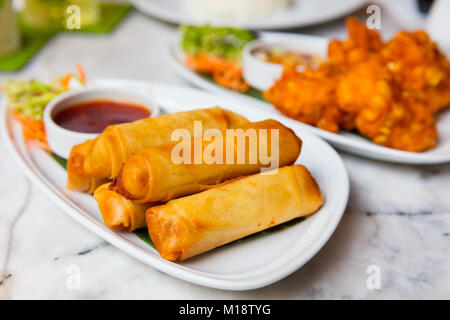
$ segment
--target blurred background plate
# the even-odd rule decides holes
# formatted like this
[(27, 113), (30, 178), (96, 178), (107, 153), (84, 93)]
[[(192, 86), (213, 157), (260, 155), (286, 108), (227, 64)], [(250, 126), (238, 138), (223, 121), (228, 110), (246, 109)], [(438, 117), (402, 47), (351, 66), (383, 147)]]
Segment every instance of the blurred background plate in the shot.
[(145, 13), (165, 21), (180, 24), (186, 24), (201, 25), (207, 23), (214, 25), (218, 25), (237, 26), (253, 30), (262, 29), (283, 29), (299, 27), (322, 23), (331, 20), (344, 16), (362, 7), (368, 1), (362, 0), (293, 0), (288, 9), (277, 12), (269, 16), (248, 19), (243, 17), (235, 19), (222, 19), (210, 16), (206, 18), (199, 15), (191, 14), (192, 8), (186, 11), (186, 0), (131, 0), (136, 8)]
[[(268, 102), (262, 99), (261, 92), (253, 89), (246, 93), (239, 93), (221, 86), (209, 78), (188, 68), (184, 62), (185, 56), (180, 48), (178, 40), (166, 49), (165, 56), (171, 68), (184, 79), (195, 86), (208, 91), (243, 100), (247, 104), (257, 104), (260, 111), (270, 113), (271, 117), (284, 123), (289, 126), (297, 126), (324, 139), (339, 150), (372, 159), (397, 163), (423, 165), (446, 163), (450, 162), (450, 108), (441, 112), (437, 118), (437, 123), (439, 138), (437, 145), (431, 149), (418, 153), (397, 150), (378, 145), (361, 135), (354, 132), (342, 131), (338, 135), (284, 116)], [(307, 35), (278, 32), (261, 32), (257, 34), (260, 41), (271, 43), (295, 43), (300, 47), (308, 48), (307, 52), (313, 53), (322, 56), (326, 56), (329, 39), (322, 37)]]

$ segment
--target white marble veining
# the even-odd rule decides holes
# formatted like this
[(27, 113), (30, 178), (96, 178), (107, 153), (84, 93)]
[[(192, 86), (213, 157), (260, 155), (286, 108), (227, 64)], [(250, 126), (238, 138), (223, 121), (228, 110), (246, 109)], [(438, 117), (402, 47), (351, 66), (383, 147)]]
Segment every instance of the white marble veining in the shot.
[[(321, 299), (450, 298), (450, 164), (435, 166), (407, 166), (378, 162), (342, 153), (351, 181), (351, 195), (347, 210), (335, 233), (327, 244), (309, 263), (289, 277), (265, 288), (251, 291), (233, 292), (205, 288), (170, 277), (135, 260), (87, 230), (69, 217), (27, 180), (0, 142), (0, 293), (0, 298), (115, 299), (119, 298), (154, 299), (300, 299)], [(175, 84), (184, 84), (167, 66), (161, 52), (170, 39), (175, 36), (176, 27), (133, 12), (111, 35), (61, 34), (51, 40), (27, 67), (18, 73), (0, 74), (0, 82), (9, 77), (30, 77), (49, 78), (71, 70), (77, 62), (82, 62), (90, 77), (119, 77), (158, 81)], [(342, 19), (321, 26), (306, 28), (299, 31), (315, 34), (336, 36), (345, 34)], [(381, 290), (368, 290), (366, 268), (371, 265), (378, 265), (381, 271)], [(76, 290), (67, 289), (68, 267), (77, 265), (81, 272), (81, 288)], [(385, 34), (391, 34), (399, 27), (391, 20), (386, 21)], [(365, 16), (363, 10), (357, 15)]]

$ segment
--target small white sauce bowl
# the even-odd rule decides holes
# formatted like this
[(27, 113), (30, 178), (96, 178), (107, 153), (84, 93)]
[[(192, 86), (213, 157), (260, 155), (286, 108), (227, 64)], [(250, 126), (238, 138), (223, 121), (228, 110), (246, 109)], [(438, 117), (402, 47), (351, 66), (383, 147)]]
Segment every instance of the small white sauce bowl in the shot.
[(283, 42), (267, 42), (256, 40), (249, 43), (244, 47), (243, 54), (243, 77), (246, 82), (254, 88), (263, 91), (269, 90), (282, 75), (283, 71), (283, 65), (264, 61), (254, 55), (254, 51), (261, 48), (266, 48), (277, 47), (298, 52), (321, 56), (323, 55), (323, 48), (312, 45), (310, 43), (301, 41)]
[(142, 93), (138, 91), (128, 90), (123, 90), (115, 88), (105, 88), (85, 88), (68, 91), (58, 96), (47, 105), (44, 111), (44, 122), (48, 144), (54, 153), (63, 158), (67, 159), (72, 147), (89, 139), (93, 139), (99, 135), (99, 133), (84, 133), (66, 129), (58, 125), (54, 120), (55, 115), (65, 109), (79, 104), (97, 101), (104, 100), (134, 104), (144, 107), (150, 111), (150, 118), (159, 115), (160, 111), (159, 107), (147, 93)]

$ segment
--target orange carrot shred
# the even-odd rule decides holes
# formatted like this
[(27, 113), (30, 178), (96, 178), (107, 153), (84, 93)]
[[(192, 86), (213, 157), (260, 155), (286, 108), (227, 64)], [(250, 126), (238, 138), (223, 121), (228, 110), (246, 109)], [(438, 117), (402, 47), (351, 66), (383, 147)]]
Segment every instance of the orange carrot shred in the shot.
[(40, 145), (40, 146), (49, 151), (51, 151), (49, 146), (47, 142), (44, 123), (41, 121), (23, 117), (20, 112), (14, 110), (10, 110), (15, 119), (20, 122), (22, 126), (23, 134), (24, 138), (32, 140), (36, 140)]
[(61, 85), (63, 89), (68, 89), (69, 85), (69, 83), (71, 79), (73, 76), (74, 75), (70, 73), (66, 75), (61, 79)]
[(187, 66), (192, 69), (212, 75), (214, 80), (219, 84), (230, 89), (242, 92), (247, 91), (250, 87), (244, 80), (242, 76), (242, 68), (234, 61), (212, 56), (205, 54), (199, 54), (201, 55), (194, 56), (188, 55), (185, 61)]
[(80, 81), (84, 84), (86, 84), (86, 74), (84, 70), (84, 69), (80, 63), (77, 63), (76, 66), (76, 68), (78, 72), (80, 77)]

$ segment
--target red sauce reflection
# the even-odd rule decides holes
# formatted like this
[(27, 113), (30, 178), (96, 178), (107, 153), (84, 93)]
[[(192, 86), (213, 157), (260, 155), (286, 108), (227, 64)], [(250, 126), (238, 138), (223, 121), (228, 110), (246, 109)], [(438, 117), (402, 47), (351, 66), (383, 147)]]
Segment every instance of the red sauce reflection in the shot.
[(151, 113), (149, 110), (141, 106), (129, 103), (108, 101), (109, 100), (96, 101), (88, 102), (72, 106), (65, 109), (56, 114), (53, 118), (58, 125), (66, 129), (78, 132), (87, 133), (101, 133), (107, 126), (117, 124), (136, 121), (137, 120), (149, 117)]

